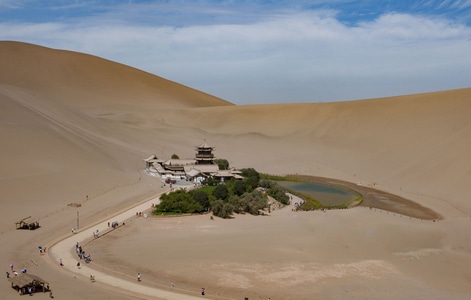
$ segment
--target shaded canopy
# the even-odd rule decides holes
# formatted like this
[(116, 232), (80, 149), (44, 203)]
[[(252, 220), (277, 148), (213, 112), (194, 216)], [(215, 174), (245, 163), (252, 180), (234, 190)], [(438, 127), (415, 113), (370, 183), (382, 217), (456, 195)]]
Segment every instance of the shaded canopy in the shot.
[(23, 288), (28, 286), (39, 285), (43, 285), (48, 284), (48, 282), (35, 275), (24, 273), (19, 274), (19, 275), (8, 278), (8, 279), (12, 284), (12, 286), (15, 286), (19, 288)]

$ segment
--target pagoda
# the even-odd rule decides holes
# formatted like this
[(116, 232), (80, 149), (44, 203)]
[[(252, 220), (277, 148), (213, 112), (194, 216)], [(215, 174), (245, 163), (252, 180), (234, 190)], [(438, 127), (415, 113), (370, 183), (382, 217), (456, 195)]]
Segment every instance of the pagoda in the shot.
[(212, 165), (214, 164), (214, 160), (215, 158), (213, 153), (212, 152), (215, 148), (211, 146), (206, 143), (206, 139), (201, 145), (194, 147), (197, 152), (195, 158), (195, 160), (197, 165)]

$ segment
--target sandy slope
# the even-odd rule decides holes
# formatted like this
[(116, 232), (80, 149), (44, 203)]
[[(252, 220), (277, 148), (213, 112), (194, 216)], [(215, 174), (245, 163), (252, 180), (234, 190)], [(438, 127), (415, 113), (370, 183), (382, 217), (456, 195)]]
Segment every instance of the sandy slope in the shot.
[[(57, 294), (72, 299), (132, 299), (127, 296), (117, 295), (98, 284), (92, 286), (50, 266), (35, 250), (38, 245), (49, 243), (68, 233), (76, 224), (76, 210), (68, 203), (80, 203), (80, 226), (89, 225), (160, 191), (160, 182), (144, 174), (142, 159), (154, 153), (165, 159), (175, 153), (182, 157), (194, 157), (194, 147), (204, 139), (216, 147), (216, 155), (227, 159), (235, 167), (254, 167), (260, 171), (279, 174), (294, 173), (332, 177), (368, 185), (404, 196), (440, 213), (445, 219), (438, 223), (403, 222), (402, 218), (392, 218), (362, 210), (336, 212), (326, 219), (296, 216), (300, 223), (292, 223), (293, 216), (287, 213), (268, 219), (245, 216), (229, 221), (215, 222), (220, 239), (230, 233), (231, 241), (246, 244), (261, 240), (258, 235), (247, 241), (244, 233), (254, 228), (265, 228), (257, 233), (272, 240), (287, 241), (289, 252), (298, 250), (304, 254), (290, 261), (290, 255), (259, 253), (256, 247), (230, 262), (241, 266), (224, 267), (230, 270), (252, 263), (247, 258), (263, 261), (260, 269), (246, 269), (251, 275), (267, 269), (272, 276), (256, 276), (262, 290), (267, 291), (284, 277), (277, 269), (268, 269), (269, 263), (277, 260), (279, 268), (298, 269), (305, 263), (307, 253), (320, 250), (311, 264), (330, 276), (309, 273), (308, 279), (294, 283), (298, 299), (310, 299), (304, 287), (322, 282), (312, 293), (326, 298), (337, 299), (348, 298), (345, 293), (355, 290), (354, 297), (374, 299), (389, 294), (391, 298), (461, 298), (470, 293), (469, 282), (471, 275), (464, 265), (470, 262), (471, 238), (466, 230), (470, 226), (471, 204), (466, 192), (471, 176), (471, 138), (471, 89), (340, 103), (327, 103), (238, 106), (152, 75), (92, 56), (12, 42), (0, 42), (0, 138), (2, 142), (0, 161), (1, 216), (0, 233), (3, 249), (0, 262), (6, 269), (10, 262), (30, 268), (31, 272), (47, 277)], [(196, 262), (181, 260), (177, 247), (190, 248), (201, 237), (208, 243), (198, 248), (199, 253), (209, 253), (215, 260), (208, 269), (216, 282), (239, 282), (240, 288), (212, 285), (222, 294), (240, 298), (244, 292), (243, 283), (251, 281), (240, 274), (220, 273), (216, 267), (228, 260), (217, 250), (228, 245), (206, 238), (204, 230), (186, 234), (177, 242), (172, 237), (187, 231), (183, 225), (160, 236), (159, 242), (169, 244), (159, 255), (169, 257), (166, 273), (184, 277), (176, 270), (188, 271), (188, 264), (194, 266), (195, 274), (202, 271)], [(126, 257), (136, 249), (124, 247), (128, 240), (150, 235), (166, 225), (139, 220), (125, 232), (112, 243)], [(39, 219), (43, 227), (33, 232), (15, 231), (15, 222), (30, 215)], [(385, 270), (376, 277), (379, 290), (373, 288), (358, 274), (364, 265), (367, 261), (366, 269)], [(0, 288), (0, 293), (8, 298), (17, 298), (6, 281)], [(207, 218), (181, 221), (197, 228), (206, 226)], [(353, 270), (347, 281), (338, 282), (334, 273)], [(277, 292), (282, 299), (288, 299), (293, 290), (288, 287)], [(157, 245), (142, 242), (142, 252), (147, 253)], [(138, 255), (133, 264), (147, 264), (149, 259)], [(308, 228), (326, 228), (313, 234)], [(373, 239), (368, 237), (371, 230), (378, 230)], [(95, 246), (109, 252), (109, 245)], [(275, 229), (285, 223), (286, 231)], [(332, 237), (319, 247), (326, 235)], [(342, 251), (347, 244), (353, 251)], [(437, 276), (442, 270), (446, 276)]]

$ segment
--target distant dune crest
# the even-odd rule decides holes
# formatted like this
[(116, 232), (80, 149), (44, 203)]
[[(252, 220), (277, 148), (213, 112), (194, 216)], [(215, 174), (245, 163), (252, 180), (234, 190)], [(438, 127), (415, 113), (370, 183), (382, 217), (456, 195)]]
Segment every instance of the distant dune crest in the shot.
[(46, 96), (57, 98), (74, 106), (81, 107), (93, 107), (99, 101), (101, 106), (110, 105), (131, 108), (135, 105), (147, 104), (159, 108), (224, 106), (233, 104), (224, 100), (134, 68), (97, 57), (76, 52), (52, 49), (26, 43), (2, 41), (0, 45), (0, 82), (40, 92)]

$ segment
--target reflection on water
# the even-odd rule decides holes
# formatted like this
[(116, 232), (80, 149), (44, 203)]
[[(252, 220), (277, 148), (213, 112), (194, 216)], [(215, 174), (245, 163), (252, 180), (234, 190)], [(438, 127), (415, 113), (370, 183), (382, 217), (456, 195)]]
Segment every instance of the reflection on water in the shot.
[(353, 201), (357, 199), (358, 195), (351, 191), (337, 187), (318, 183), (308, 182), (276, 181), (279, 185), (294, 191), (309, 195), (313, 197), (319, 201), (322, 205), (327, 206), (334, 206), (339, 205), (346, 204)]

